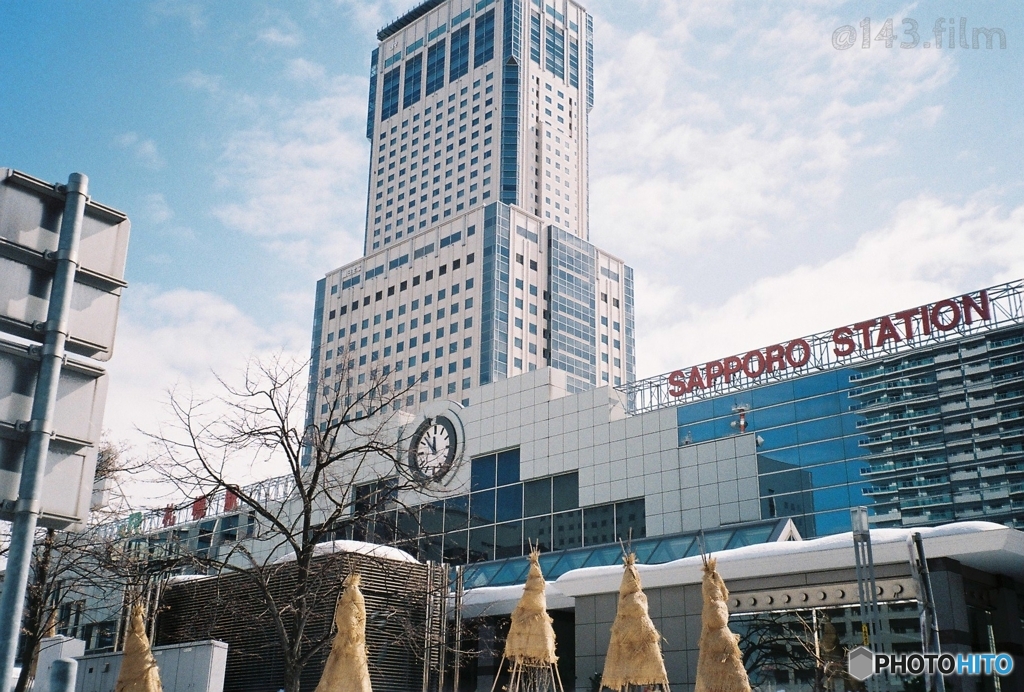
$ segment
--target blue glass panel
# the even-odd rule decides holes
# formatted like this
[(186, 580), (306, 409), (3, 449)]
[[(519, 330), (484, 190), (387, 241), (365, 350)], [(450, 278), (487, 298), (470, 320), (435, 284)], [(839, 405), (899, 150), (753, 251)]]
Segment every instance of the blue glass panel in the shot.
[[(705, 533), (703, 550), (707, 553), (713, 553), (723, 550), (731, 537), (733, 532), (732, 530), (725, 530)], [(687, 557), (700, 554), (701, 548), (698, 541), (696, 539), (687, 552)]]
[(859, 442), (860, 436), (848, 436), (843, 438), (844, 450), (845, 457), (848, 459), (855, 459), (861, 457), (866, 456), (868, 452), (867, 450), (859, 446)]
[(371, 65), (369, 91), (367, 114), (366, 135), (367, 139), (373, 141), (377, 90), (378, 60), (379, 49), (373, 49), (371, 56)]
[(734, 408), (738, 406), (744, 406), (749, 410), (752, 406), (752, 399), (749, 392), (739, 392), (732, 395), (719, 397), (711, 401), (715, 417), (725, 416), (735, 418)]
[(499, 522), (522, 518), (523, 492), (523, 487), (521, 483), (508, 486), (500, 487), (497, 491), (497, 503), (496, 520)]
[(756, 408), (749, 414), (750, 424), (760, 430), (795, 422), (797, 420), (795, 406), (791, 403), (786, 403), (765, 408)]
[(497, 458), (497, 485), (503, 485), (520, 482), (520, 449), (516, 448), (498, 453)]
[(443, 549), (444, 560), (450, 564), (464, 564), (468, 562), (468, 532), (467, 530), (444, 534), (444, 551)]
[(524, 521), (523, 552), (528, 552), (531, 546), (536, 548), (542, 552), (549, 552), (552, 548), (552, 543), (551, 539), (552, 533), (552, 524), (550, 515), (527, 519)]
[(831, 510), (839, 508), (849, 508), (849, 491), (846, 485), (812, 491), (813, 493), (813, 510)]
[(794, 398), (792, 382), (782, 382), (752, 390), (751, 393), (753, 406), (756, 409), (784, 402), (792, 401)]
[(758, 427), (759, 434), (764, 441), (760, 447), (764, 450), (771, 450), (783, 447), (795, 446), (798, 442), (796, 425), (790, 425), (769, 429), (765, 429)]
[(727, 549), (731, 549), (745, 546), (765, 543), (771, 535), (775, 528), (775, 524), (770, 524), (763, 526), (740, 528), (736, 530), (727, 545)]
[(804, 535), (805, 538), (846, 532), (851, 531), (851, 525), (850, 514), (848, 509), (831, 512), (815, 515), (813, 518), (814, 525), (812, 534), (808, 535)]
[(524, 510), (525, 516), (535, 516), (544, 514), (548, 514), (552, 511), (551, 494), (551, 478), (543, 478), (533, 481), (529, 481), (525, 483), (524, 494)]
[(494, 559), (494, 526), (487, 526), (489, 527), (470, 529), (469, 536), (468, 559), (471, 562), (478, 562), (492, 560)]
[(496, 479), (496, 455), (489, 455), (482, 457), (474, 458), (471, 462), (471, 490), (481, 490), (494, 487)]
[[(797, 439), (799, 443), (805, 444), (822, 440), (841, 437), (842, 433), (841, 420), (836, 416), (800, 423), (796, 426), (797, 430)], [(841, 458), (841, 456), (836, 456), (833, 458)]]
[(551, 553), (542, 554), (539, 559), (539, 565), (543, 575), (546, 580), (551, 579), (550, 572), (565, 553), (557, 552)]
[(451, 36), (449, 82), (454, 81), (468, 73), (469, 67), (470, 28), (468, 25), (454, 32)]
[(595, 549), (590, 555), (584, 565), (585, 567), (606, 566), (616, 564), (621, 564), (622, 558), (622, 548), (618, 545), (613, 545), (608, 547)]
[(427, 64), (426, 95), (430, 95), (444, 86), (445, 78), (446, 40), (443, 39), (429, 47), (428, 52)]
[(656, 548), (652, 553), (648, 561), (651, 564), (658, 564), (672, 561), (680, 559), (686, 556), (690, 547), (696, 542), (693, 536), (679, 536), (681, 537), (667, 538), (662, 539)]
[(546, 53), (546, 69), (556, 76), (560, 79), (564, 79), (565, 53), (564, 31), (552, 24), (547, 24), (545, 33), (546, 37), (545, 43)]
[(495, 558), (502, 558), (522, 555), (523, 550), (522, 522), (521, 521), (495, 525)]
[(552, 515), (552, 536), (553, 550), (566, 550), (582, 546), (582, 537), (581, 514), (580, 509)]
[(715, 439), (714, 420), (701, 423), (683, 425), (679, 427), (680, 445), (688, 442), (693, 443), (697, 443)]
[(651, 556), (660, 543), (660, 539), (645, 539), (645, 540), (633, 542), (632, 547), (634, 553), (635, 553), (637, 562), (645, 564), (648, 563)]
[(528, 559), (522, 558), (517, 559), (510, 559), (506, 561), (490, 580), (487, 586), (500, 586), (516, 584), (524, 581), (529, 567), (529, 563)]
[(469, 520), (469, 495), (464, 495), (451, 498), (445, 499), (445, 532), (468, 528)]
[(479, 67), (494, 57), (494, 35), (495, 21), (494, 10), (491, 10), (477, 18), (475, 24), (474, 47), (474, 68)]
[(837, 415), (841, 413), (840, 403), (840, 399), (838, 394), (833, 393), (828, 395), (814, 397), (808, 399), (798, 400), (795, 404), (796, 413), (798, 420), (807, 420), (827, 416)]
[(801, 445), (799, 449), (799, 458), (801, 466), (808, 466), (843, 460), (845, 456), (844, 453), (844, 444), (842, 439), (836, 439), (812, 444)]
[(464, 589), (477, 588), (489, 585), (491, 580), (504, 565), (500, 563), (487, 564), (467, 567), (463, 576)]
[(552, 580), (557, 578), (566, 572), (582, 567), (583, 564), (590, 555), (590, 551), (573, 551), (562, 554), (562, 558), (549, 570), (545, 572), (546, 579)]
[(472, 525), (476, 526), (495, 522), (495, 495), (494, 490), (488, 490), (471, 494), (470, 508)]
[(799, 378), (793, 381), (794, 394), (796, 398), (810, 397), (819, 394), (834, 392), (838, 389), (836, 376), (836, 372), (827, 372)]
[(423, 56), (422, 53), (409, 59), (406, 63), (406, 73), (404, 83), (403, 104), (403, 108), (409, 107), (419, 101), (421, 93)]
[(400, 66), (384, 74), (382, 93), (381, 120), (386, 120), (398, 112), (399, 108), (399, 101), (401, 77), (401, 66)]
[(579, 506), (578, 475), (577, 471), (572, 473), (559, 475), (552, 478), (553, 492), (552, 490), (553, 511), (558, 512), (565, 510), (575, 509)]
[(860, 433), (857, 427), (857, 421), (862, 419), (863, 417), (853, 413), (845, 413), (839, 418), (841, 419), (843, 434), (846, 435), (859, 435)]

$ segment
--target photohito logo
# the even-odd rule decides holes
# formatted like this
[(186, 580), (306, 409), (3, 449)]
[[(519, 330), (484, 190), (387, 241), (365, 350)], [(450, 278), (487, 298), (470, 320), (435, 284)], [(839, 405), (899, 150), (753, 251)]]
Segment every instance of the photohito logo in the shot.
[(914, 675), (939, 673), (944, 676), (970, 676), (993, 675), (1002, 677), (1008, 675), (1013, 671), (1014, 663), (1012, 656), (1005, 653), (962, 653), (958, 654), (910, 653), (876, 654), (863, 645), (848, 651), (848, 672), (854, 678), (862, 682), (874, 674), (887, 672), (896, 675)]

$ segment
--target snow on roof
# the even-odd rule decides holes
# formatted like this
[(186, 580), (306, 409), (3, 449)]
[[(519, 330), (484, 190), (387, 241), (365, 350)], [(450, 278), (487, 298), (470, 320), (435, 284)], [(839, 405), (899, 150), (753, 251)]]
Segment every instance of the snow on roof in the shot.
[[(337, 540), (318, 544), (314, 548), (314, 556), (338, 553), (357, 553), (373, 557), (401, 562), (421, 564), (417, 559), (408, 553), (395, 547), (351, 540)], [(275, 564), (296, 560), (293, 552), (274, 561)]]
[[(524, 593), (525, 584), (503, 586), (481, 587), (465, 591), (462, 603), (463, 608), (462, 617), (467, 618), (474, 618), (489, 615), (507, 615), (511, 613)], [(563, 593), (554, 582), (548, 581), (546, 585), (545, 593), (548, 609), (565, 609), (574, 607), (574, 598)]]
[[(970, 566), (987, 571), (1019, 577), (1024, 571), (1024, 533), (991, 522), (971, 521), (932, 527), (880, 529), (871, 529), (872, 552), (875, 564), (908, 563), (907, 538), (914, 532), (921, 533), (927, 558), (950, 557)], [(713, 553), (725, 580), (855, 567), (852, 532), (808, 540), (764, 543)], [(554, 583), (560, 591), (570, 596), (615, 592), (621, 579), (622, 566), (614, 565), (576, 569), (561, 575)], [(645, 588), (700, 583), (702, 574), (701, 556), (692, 556), (663, 564), (637, 566)]]

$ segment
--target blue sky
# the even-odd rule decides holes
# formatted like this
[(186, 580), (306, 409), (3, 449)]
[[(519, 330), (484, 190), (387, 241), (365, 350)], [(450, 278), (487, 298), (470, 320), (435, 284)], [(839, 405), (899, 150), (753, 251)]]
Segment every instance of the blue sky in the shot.
[[(591, 115), (591, 239), (637, 269), (638, 371), (644, 376), (1024, 276), (1024, 6), (1017, 2), (830, 3), (814, 1), (765, 4), (696, 0), (595, 0), (597, 100)], [(133, 438), (135, 426), (154, 429), (169, 387), (210, 388), (213, 372), (237, 371), (249, 355), (284, 350), (307, 355), (314, 284), (325, 272), (359, 256), (363, 231), (368, 150), (364, 134), (368, 65), (376, 29), (412, 6), (412, 2), (353, 0), (298, 2), (0, 2), (0, 163), (55, 182), (78, 170), (90, 176), (94, 199), (128, 212), (134, 225), (106, 419), (115, 436)], [(1007, 49), (900, 48), (906, 18), (916, 19), (923, 43), (939, 17), (1005, 30)], [(873, 35), (892, 16), (897, 37), (893, 47), (834, 49), (833, 31), (870, 17)]]

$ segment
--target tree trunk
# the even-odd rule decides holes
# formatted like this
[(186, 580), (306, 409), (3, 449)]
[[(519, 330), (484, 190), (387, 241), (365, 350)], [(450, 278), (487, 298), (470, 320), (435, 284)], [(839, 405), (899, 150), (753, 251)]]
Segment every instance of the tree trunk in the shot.
[(37, 561), (33, 581), (28, 590), (28, 598), (23, 625), (23, 631), (25, 635), (21, 671), (13, 692), (25, 692), (34, 677), (39, 650), (39, 644), (48, 621), (46, 610), (48, 597), (47, 590), (50, 564), (55, 535), (55, 529), (48, 529), (43, 544), (43, 550)]
[(284, 692), (300, 692), (301, 680), (301, 675), (304, 667), (300, 665), (290, 665), (286, 664), (285, 668), (283, 686)]

